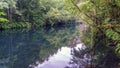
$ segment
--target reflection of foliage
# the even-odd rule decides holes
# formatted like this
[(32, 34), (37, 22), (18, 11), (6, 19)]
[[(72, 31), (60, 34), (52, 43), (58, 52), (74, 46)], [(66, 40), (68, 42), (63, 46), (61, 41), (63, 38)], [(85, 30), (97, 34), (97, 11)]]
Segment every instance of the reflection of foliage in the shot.
[[(73, 53), (74, 56), (72, 60), (73, 62), (71, 63), (74, 63), (78, 65), (78, 66), (75, 67), (85, 67), (90, 64), (91, 58), (90, 59), (91, 56), (90, 55), (86, 53), (86, 51), (79, 52), (79, 51), (74, 50), (74, 55)], [(85, 60), (85, 58), (86, 58), (86, 59)]]
[[(72, 58), (70, 62), (70, 66), (67, 67), (70, 68), (90, 68), (91, 67), (91, 68), (95, 65), (91, 64), (94, 63), (92, 61), (93, 59), (90, 52), (89, 53), (89, 48), (85, 48), (87, 49), (73, 49), (72, 52)], [(83, 46), (85, 46), (84, 44)], [(91, 65), (92, 65), (93, 66), (91, 66)]]
[(3, 31), (0, 35), (0, 60), (3, 60), (1, 61), (0, 62), (0, 66), (2, 66), (2, 68), (3, 68), (2, 64), (8, 68), (27, 68), (29, 65), (30, 64), (34, 63), (35, 61), (40, 60), (40, 62), (41, 62), (49, 57), (50, 53), (51, 55), (53, 54), (61, 47), (67, 45), (67, 41), (71, 39), (75, 36), (76, 33), (75, 28), (74, 26), (71, 27), (65, 27), (65, 28), (63, 27), (51, 28), (48, 30), (46, 30), (42, 28), (34, 30), (20, 32), (19, 31), (15, 32), (11, 31), (10, 32), (6, 31)]
[[(120, 59), (118, 58), (113, 50), (108, 49), (107, 51), (99, 52), (98, 57), (96, 61), (97, 63), (96, 64), (96, 68), (114, 68), (112, 67), (117, 68), (119, 67), (119, 65)], [(96, 54), (97, 56), (97, 53)]]
[(95, 50), (91, 51), (88, 47), (85, 49), (78, 49), (80, 50), (76, 49), (73, 49), (72, 52), (72, 58), (70, 62), (70, 65), (65, 68), (114, 68), (112, 67), (117, 68), (119, 67), (118, 63), (119, 65), (120, 60), (116, 55), (114, 51), (110, 49), (103, 46), (104, 47), (97, 47), (93, 49)]

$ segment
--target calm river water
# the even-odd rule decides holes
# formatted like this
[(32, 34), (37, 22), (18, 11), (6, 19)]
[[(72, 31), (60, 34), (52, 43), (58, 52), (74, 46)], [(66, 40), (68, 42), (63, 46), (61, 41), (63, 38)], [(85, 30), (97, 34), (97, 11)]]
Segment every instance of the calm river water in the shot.
[[(86, 47), (83, 42), (80, 41), (81, 29), (74, 25), (64, 25), (66, 26), (62, 26), (50, 28), (42, 28), (31, 30), (22, 30), (24, 29), (18, 30), (9, 30), (1, 31), (0, 36), (0, 68), (117, 68), (116, 65), (118, 63), (117, 59), (113, 57), (115, 57), (113, 52), (112, 51), (108, 49), (109, 50), (103, 49), (106, 47), (99, 47), (96, 52), (96, 55), (92, 56), (91, 57), (91, 52), (88, 52), (89, 48)], [(112, 54), (112, 56), (108, 56), (111, 54)], [(108, 60), (111, 59), (112, 57), (112, 60)], [(107, 58), (109, 59), (106, 59)], [(111, 64), (113, 65), (110, 65)]]

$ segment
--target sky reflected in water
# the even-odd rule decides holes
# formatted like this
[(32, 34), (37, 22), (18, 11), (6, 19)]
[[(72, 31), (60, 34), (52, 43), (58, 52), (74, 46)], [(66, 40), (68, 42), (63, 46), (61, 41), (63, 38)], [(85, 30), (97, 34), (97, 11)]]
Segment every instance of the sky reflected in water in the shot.
[[(57, 53), (52, 56), (51, 56), (48, 58), (48, 62), (47, 60), (42, 63), (39, 63), (37, 66), (33, 66), (33, 68), (63, 68), (70, 65), (69, 64), (69, 63), (72, 58), (71, 51), (74, 49), (70, 47), (61, 47), (58, 51)], [(83, 49), (86, 47), (82, 45), (84, 44), (81, 43), (79, 44), (78, 44), (74, 47), (76, 50), (79, 49)]]

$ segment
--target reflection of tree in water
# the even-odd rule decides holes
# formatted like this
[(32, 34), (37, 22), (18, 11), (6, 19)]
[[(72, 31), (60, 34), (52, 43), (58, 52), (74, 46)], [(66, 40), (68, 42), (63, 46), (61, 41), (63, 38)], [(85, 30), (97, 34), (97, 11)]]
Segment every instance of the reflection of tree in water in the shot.
[[(89, 68), (93, 67), (93, 63), (91, 63), (92, 59), (91, 53), (90, 53), (88, 48), (77, 48), (79, 49), (74, 48), (71, 52), (72, 56), (72, 58), (70, 62), (68, 63), (71, 65), (64, 67), (67, 68)], [(85, 47), (85, 45), (82, 45), (82, 47)]]
[(104, 50), (104, 49), (101, 48), (103, 47), (96, 47), (94, 51), (94, 56), (93, 53), (92, 55), (93, 51), (91, 52), (92, 51), (88, 48), (84, 49), (73, 49), (72, 52), (72, 56), (73, 56), (69, 64), (69, 66), (64, 67), (67, 68), (119, 68), (120, 66), (119, 67), (120, 60), (116, 55), (114, 51), (110, 49), (109, 48)]
[(108, 51), (102, 55), (100, 55), (98, 59), (100, 61), (96, 64), (96, 68), (119, 68), (120, 66), (119, 67), (120, 60), (116, 55), (114, 51), (110, 50)]
[(47, 60), (48, 57), (53, 54), (61, 47), (67, 45), (67, 41), (73, 38), (76, 34), (75, 34), (76, 32), (74, 26), (70, 27), (64, 27), (58, 28), (60, 27), (55, 28), (51, 28), (48, 30), (44, 30), (46, 29), (41, 28), (37, 30), (33, 30), (26, 32), (28, 31), (24, 32), (25, 31), (21, 32), (21, 31), (16, 32), (12, 31), (10, 32), (8, 31), (0, 33), (0, 68), (28, 68), (29, 65), (39, 60), (39, 62), (44, 62), (42, 61)]

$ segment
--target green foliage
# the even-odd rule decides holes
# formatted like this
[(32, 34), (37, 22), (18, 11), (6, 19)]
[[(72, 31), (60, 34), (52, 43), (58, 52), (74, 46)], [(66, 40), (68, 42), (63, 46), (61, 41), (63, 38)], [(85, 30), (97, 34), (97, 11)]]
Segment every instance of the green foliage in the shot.
[[(47, 26), (46, 25), (52, 26), (56, 24), (63, 23), (61, 24), (66, 23), (66, 21), (70, 21), (70, 19), (75, 19), (74, 17), (76, 16), (71, 12), (73, 11), (69, 11), (68, 3), (67, 5), (65, 0), (50, 0), (52, 1), (46, 0), (30, 0), (32, 1), (26, 0), (3, 0), (1, 1), (0, 2), (0, 7), (2, 11), (3, 12), (5, 12), (6, 14), (4, 18), (6, 18), (10, 21), (8, 22), (28, 22), (30, 23), (35, 27)], [(3, 13), (2, 13), (0, 11), (0, 16), (1, 14), (3, 15)], [(76, 1), (77, 3), (77, 0)]]
[(9, 20), (4, 17), (6, 16), (5, 12), (1, 11), (1, 8), (0, 11), (0, 28), (1, 28), (6, 25), (9, 21)]
[(118, 28), (117, 32), (115, 32), (116, 30), (115, 31), (111, 29), (108, 29), (106, 32), (106, 36), (110, 39), (116, 41), (112, 43), (115, 44), (113, 43), (117, 42), (115, 49), (116, 53), (120, 54), (120, 37), (119, 30)]
[[(119, 11), (120, 7), (116, 5), (119, 4), (120, 4), (120, 1), (116, 0), (115, 1), (113, 0), (93, 0), (95, 1), (91, 0), (86, 0), (82, 1), (82, 0), (77, 1), (77, 3), (74, 3), (74, 0), (67, 0), (67, 2), (70, 1), (68, 2), (73, 4), (73, 5), (69, 7), (75, 6), (78, 11), (74, 10), (74, 11), (80, 15), (80, 17), (83, 21), (91, 23), (94, 22), (94, 24), (110, 23), (118, 23), (119, 21), (119, 16), (118, 18), (119, 14)], [(113, 6), (114, 5), (116, 6)]]
[(107, 31), (106, 29), (106, 36), (110, 39), (118, 41), (120, 41), (120, 34), (119, 34), (113, 30), (112, 29), (108, 29)]
[(16, 8), (16, 1), (18, 0), (1, 0), (0, 3), (1, 7), (6, 8)]
[(6, 14), (4, 12), (0, 12), (0, 16), (5, 16)]
[[(83, 40), (88, 43), (88, 45), (93, 42), (91, 42), (91, 36), (94, 42), (93, 43), (93, 48), (96, 47), (102, 46), (103, 45), (105, 46), (109, 44), (112, 46), (115, 46), (116, 49), (119, 53), (120, 47), (119, 45), (120, 41), (120, 30), (115, 28), (119, 28), (118, 24), (119, 26), (120, 24), (120, 11), (119, 13), (120, 7), (120, 1), (118, 0), (66, 0), (66, 3), (70, 3), (68, 4), (67, 4), (71, 10), (72, 11), (77, 15), (79, 15), (79, 18), (83, 20), (85, 24), (90, 25), (88, 26), (93, 27), (93, 29), (95, 28), (96, 30), (92, 30), (92, 35), (91, 33), (88, 37), (87, 35), (87, 39), (86, 37), (82, 37), (84, 38)], [(102, 24), (107, 24), (105, 25)]]
[(2, 1), (0, 1), (0, 9), (7, 8), (8, 8), (8, 4), (6, 2)]
[(15, 22), (11, 23), (7, 23), (1, 26), (2, 29), (15, 29), (26, 28), (30, 28), (31, 26), (31, 24), (27, 22)]
[(116, 48), (116, 52), (120, 54), (120, 43), (119, 43)]
[(10, 22), (8, 20), (4, 18), (0, 18), (0, 23), (3, 24), (1, 23), (5, 23)]

